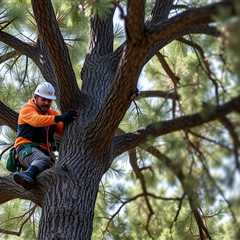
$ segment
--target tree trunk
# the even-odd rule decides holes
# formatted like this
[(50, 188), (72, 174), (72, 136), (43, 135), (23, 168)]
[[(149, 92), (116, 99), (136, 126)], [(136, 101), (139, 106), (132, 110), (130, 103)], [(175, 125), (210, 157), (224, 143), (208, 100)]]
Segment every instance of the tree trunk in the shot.
[(85, 240), (91, 239), (93, 225), (94, 209), (100, 182), (103, 175), (109, 167), (110, 159), (110, 147), (107, 146), (104, 151), (97, 149), (92, 142), (87, 143), (75, 135), (75, 142), (72, 141), (73, 137), (72, 135), (70, 140), (66, 135), (60, 151), (60, 158), (56, 164), (55, 169), (55, 176), (53, 177), (53, 181), (46, 193), (44, 199), (38, 239), (42, 240), (59, 239), (63, 239), (74, 240), (78, 239)]

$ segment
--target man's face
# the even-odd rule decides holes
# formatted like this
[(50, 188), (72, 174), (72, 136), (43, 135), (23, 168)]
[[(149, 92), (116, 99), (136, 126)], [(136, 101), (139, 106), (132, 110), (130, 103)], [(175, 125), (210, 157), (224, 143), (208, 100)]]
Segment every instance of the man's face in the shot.
[(35, 102), (37, 106), (38, 106), (41, 111), (41, 112), (46, 113), (47, 113), (47, 112), (51, 105), (52, 101), (52, 100), (44, 98), (39, 96), (35, 96)]

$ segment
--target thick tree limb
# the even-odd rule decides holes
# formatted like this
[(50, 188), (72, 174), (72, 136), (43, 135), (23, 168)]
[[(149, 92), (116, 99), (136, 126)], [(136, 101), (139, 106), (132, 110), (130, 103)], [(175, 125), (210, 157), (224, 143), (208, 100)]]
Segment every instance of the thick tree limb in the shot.
[(90, 49), (90, 53), (96, 53), (102, 56), (108, 54), (112, 53), (113, 49), (113, 42), (114, 38), (113, 27), (113, 16), (115, 9), (114, 7), (107, 16), (103, 17), (100, 17), (96, 15), (95, 16), (91, 18), (91, 36)]
[(60, 104), (63, 111), (78, 107), (79, 103), (80, 92), (77, 84), (76, 79), (71, 62), (69, 54), (62, 35), (59, 28), (51, 1), (37, 0), (32, 0), (32, 4), (34, 15), (36, 20), (39, 33), (41, 39), (46, 46), (57, 77), (61, 97)]
[(0, 41), (1, 41), (7, 45), (15, 49), (15, 51), (12, 51), (0, 57), (0, 63), (1, 63), (15, 56), (20, 55), (25, 55), (33, 60), (35, 63), (39, 68), (43, 76), (46, 80), (47, 81), (51, 82), (55, 87), (57, 89), (56, 83), (55, 76), (53, 72), (52, 67), (50, 67), (49, 60), (46, 56), (46, 52), (40, 45), (36, 44), (36, 46), (34, 46), (24, 42), (21, 40), (3, 31), (0, 31)]
[(203, 34), (208, 35), (214, 37), (219, 37), (221, 36), (221, 32), (217, 27), (211, 26), (207, 24), (202, 24), (198, 25), (191, 26), (185, 31), (189, 34)]
[(104, 144), (110, 144), (113, 135), (120, 122), (124, 116), (132, 101), (136, 97), (137, 83), (138, 79), (143, 65), (144, 57), (148, 50), (149, 49), (144, 48), (145, 43), (143, 42), (133, 45), (125, 46), (114, 77), (109, 85), (109, 90), (103, 99), (100, 107), (95, 116), (94, 122), (88, 130), (89, 136), (93, 136), (93, 132), (95, 135), (95, 139), (99, 139), (95, 143), (97, 149), (101, 150)]
[(190, 115), (177, 118), (174, 119), (151, 124), (144, 129), (140, 129), (133, 133), (129, 133), (119, 136), (114, 137), (113, 141), (114, 151), (114, 157), (119, 155), (126, 151), (146, 142), (148, 138), (154, 138), (170, 133), (181, 130), (185, 130), (218, 119), (234, 111), (240, 111), (240, 95), (231, 100), (219, 106), (209, 107), (209, 109), (203, 109), (201, 112)]
[(31, 191), (27, 191), (15, 183), (11, 175), (8, 176), (1, 176), (0, 179), (0, 204), (2, 204), (6, 202), (17, 198), (29, 200), (35, 203), (40, 206), (42, 205), (43, 195), (39, 188), (35, 188)]
[(151, 23), (158, 23), (162, 21), (167, 19), (171, 9), (174, 1), (172, 0), (166, 0), (164, 1), (160, 0), (156, 0), (155, 3), (154, 7), (151, 14), (152, 16)]
[[(214, 17), (218, 12), (219, 6), (226, 7), (231, 10), (234, 14), (233, 4), (229, 1), (223, 1), (223, 2), (212, 4), (205, 7), (191, 9), (177, 15), (165, 21), (161, 22), (157, 24), (146, 24), (145, 35), (142, 39), (143, 46), (139, 51), (139, 56), (145, 55), (145, 59), (142, 64), (142, 67), (162, 48), (169, 44), (171, 42), (177, 39), (182, 37), (187, 34), (205, 34), (210, 35), (216, 37), (220, 36), (220, 31), (216, 27), (207, 25), (214, 21)], [(114, 53), (115, 57), (119, 59), (117, 62), (118, 63), (123, 54), (126, 45), (125, 41)], [(148, 35), (146, 32), (148, 30)], [(147, 48), (147, 52), (145, 51)]]
[(144, 33), (144, 17), (145, 9), (144, 11), (145, 1), (143, 0), (130, 0), (128, 1), (127, 10), (127, 19), (126, 23), (127, 41), (133, 42), (137, 41), (141, 41)]
[(17, 113), (0, 101), (0, 125), (4, 125), (8, 126), (15, 131), (16, 129), (17, 120), (18, 116), (18, 113)]
[[(219, 30), (215, 27), (211, 26), (209, 26), (206, 24), (202, 24), (198, 25), (195, 25), (187, 27), (184, 31), (180, 32), (177, 34), (172, 36), (172, 38), (165, 39), (152, 47), (149, 49), (148, 53), (145, 58), (144, 65), (161, 49), (173, 41), (187, 34), (204, 34), (215, 37), (219, 37), (221, 35)], [(121, 48), (117, 50), (120, 51), (121, 49)], [(119, 53), (118, 54), (119, 56)]]
[[(58, 88), (56, 75), (54, 69), (54, 67), (49, 56), (47, 48), (44, 42), (40, 39), (38, 39), (37, 43), (37, 47), (38, 47), (40, 54), (40, 58), (39, 56), (38, 61), (35, 62), (36, 64), (39, 68), (42, 74), (46, 81), (50, 82), (54, 87), (56, 91), (57, 99), (58, 100), (60, 100), (60, 95), (59, 88)], [(58, 101), (58, 106), (60, 106), (59, 102)]]
[(136, 99), (137, 100), (143, 98), (159, 97), (167, 99), (179, 100), (180, 98), (181, 97), (174, 92), (161, 91), (159, 90), (160, 91), (155, 90), (157, 91), (152, 90), (154, 91), (148, 90), (150, 91), (140, 91)]
[(4, 176), (0, 176), (0, 204), (4, 203), (6, 202), (17, 198), (22, 199), (29, 200), (33, 202), (39, 206), (42, 207), (44, 195), (46, 191), (47, 191), (49, 186), (51, 186), (58, 177), (65, 177), (60, 175), (62, 175), (62, 169), (55, 167), (54, 167), (47, 170), (46, 170), (39, 175), (38, 174), (36, 185), (32, 189), (27, 191), (25, 189), (14, 182), (12, 175)]
[(5, 32), (0, 30), (0, 41), (11, 47), (20, 53), (25, 55), (33, 59), (36, 59), (37, 57), (36, 47), (33, 46), (27, 43), (26, 43), (19, 39)]
[(228, 9), (234, 13), (233, 4), (231, 1), (223, 1), (218, 3), (210, 4), (204, 7), (194, 8), (187, 10), (171, 18), (166, 21), (159, 24), (153, 25), (148, 29), (149, 33), (147, 36), (148, 42), (148, 46), (151, 46), (160, 42), (168, 42), (170, 38), (172, 39), (182, 33), (186, 34), (186, 30), (191, 27), (210, 23), (214, 21), (214, 17), (218, 14), (220, 8)]

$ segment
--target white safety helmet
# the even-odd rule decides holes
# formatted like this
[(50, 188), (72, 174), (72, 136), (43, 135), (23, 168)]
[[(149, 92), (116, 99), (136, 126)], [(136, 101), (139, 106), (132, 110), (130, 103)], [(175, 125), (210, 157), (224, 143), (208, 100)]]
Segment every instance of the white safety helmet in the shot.
[(39, 84), (36, 89), (34, 93), (34, 95), (37, 95), (44, 98), (52, 100), (56, 100), (55, 91), (54, 87), (52, 86), (53, 85), (47, 82), (42, 82), (44, 83)]

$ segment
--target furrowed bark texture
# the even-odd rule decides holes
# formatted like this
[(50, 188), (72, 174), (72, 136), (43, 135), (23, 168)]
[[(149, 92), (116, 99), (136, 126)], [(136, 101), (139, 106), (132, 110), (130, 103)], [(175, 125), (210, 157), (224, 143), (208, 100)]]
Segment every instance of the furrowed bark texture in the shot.
[[(113, 44), (112, 12), (110, 16), (104, 20), (94, 17), (91, 22), (92, 26), (92, 40), (90, 46), (90, 51), (87, 57), (81, 74), (83, 82), (82, 90), (87, 93), (89, 101), (88, 105), (85, 111), (81, 111), (79, 120), (66, 127), (59, 154), (60, 157), (54, 169), (54, 173), (55, 177), (52, 179), (51, 184), (46, 193), (42, 205), (42, 215), (38, 239), (91, 239), (94, 212), (94, 208), (100, 181), (103, 175), (109, 167), (111, 162), (111, 141), (102, 143), (102, 137), (95, 131), (91, 131), (92, 126), (95, 122), (96, 114), (103, 104), (104, 98), (111, 89), (111, 82), (114, 77), (114, 73), (116, 70), (116, 63), (111, 53)], [(98, 147), (96, 143), (101, 143), (104, 147)], [(54, 66), (51, 59), (50, 65)], [(102, 31), (106, 34), (101, 35)], [(66, 67), (65, 71), (69, 70)]]
[(51, 1), (41, 0), (32, 0), (33, 10), (37, 24), (40, 38), (43, 43), (44, 43), (49, 55), (50, 61), (54, 67), (54, 71), (56, 75), (60, 92), (61, 98), (61, 107), (63, 111), (69, 110), (71, 108), (76, 108), (78, 103), (80, 93), (78, 87), (73, 69), (71, 63), (70, 57), (62, 35), (58, 26), (58, 25)]
[[(56, 179), (45, 195), (40, 226), (39, 239), (89, 239), (91, 238), (94, 213), (94, 208), (98, 190), (99, 183), (105, 170), (104, 163), (104, 158), (93, 152), (88, 156), (84, 154), (84, 159), (81, 158), (80, 154), (75, 152), (75, 156), (71, 156), (71, 163), (66, 166), (63, 166), (58, 170)], [(69, 148), (68, 153), (72, 155), (74, 149)], [(76, 162), (80, 165), (77, 167), (73, 164)]]
[(60, 94), (58, 88), (57, 82), (57, 78), (54, 71), (54, 66), (53, 66), (51, 61), (50, 60), (47, 48), (44, 43), (40, 38), (37, 43), (38, 55), (38, 60), (36, 63), (38, 66), (44, 78), (48, 80), (54, 87), (57, 93), (57, 96), (60, 97)]
[[(113, 139), (114, 134), (136, 94), (137, 82), (143, 66), (159, 49), (175, 39), (198, 28), (197, 28), (203, 18), (205, 25), (213, 20), (201, 10), (200, 14), (204, 16), (199, 16), (197, 11), (188, 12), (172, 19), (172, 23), (167, 20), (173, 1), (156, 1), (150, 22), (144, 24), (144, 1), (140, 0), (128, 0), (126, 27), (127, 41), (115, 51), (113, 51), (113, 9), (106, 18), (101, 19), (94, 15), (91, 20), (91, 38), (89, 52), (85, 60), (81, 75), (83, 83), (82, 92), (86, 93), (87, 104), (81, 109), (79, 119), (66, 126), (59, 153), (59, 158), (49, 174), (42, 174), (37, 178), (41, 190), (33, 194), (41, 199), (37, 203), (43, 207), (38, 239), (42, 240), (59, 239), (77, 240), (75, 239), (87, 240), (91, 239), (95, 203), (101, 178), (111, 165), (113, 158), (124, 151), (129, 150), (129, 146), (136, 146), (144, 142), (148, 136), (157, 137), (161, 135), (186, 128), (185, 123), (188, 128), (207, 122), (215, 120), (220, 114), (236, 110), (226, 104), (221, 108), (216, 108), (213, 114), (204, 116), (200, 113), (188, 117), (151, 125), (143, 131), (136, 134), (128, 134)], [(78, 88), (66, 45), (59, 29), (54, 11), (50, 0), (32, 0), (33, 11), (38, 26), (39, 36), (37, 47), (38, 54), (35, 60), (46, 80), (58, 87), (61, 100), (61, 110), (66, 111), (72, 108), (78, 108), (81, 104), (81, 93)], [(17, 116), (0, 104), (0, 110), (5, 109), (9, 114), (10, 121), (7, 125), (13, 126), (13, 120)], [(7, 123), (8, 120), (4, 118), (1, 113), (0, 122)], [(25, 198), (34, 201), (34, 197), (21, 195)], [(26, 45), (25, 54), (30, 54)], [(233, 103), (238, 104), (239, 98)], [(5, 201), (15, 196), (9, 196)], [(210, 7), (207, 12), (210, 16)], [(191, 20), (195, 25), (191, 26)], [(20, 197), (16, 193), (15, 197)]]

